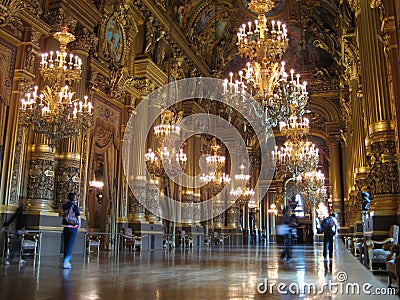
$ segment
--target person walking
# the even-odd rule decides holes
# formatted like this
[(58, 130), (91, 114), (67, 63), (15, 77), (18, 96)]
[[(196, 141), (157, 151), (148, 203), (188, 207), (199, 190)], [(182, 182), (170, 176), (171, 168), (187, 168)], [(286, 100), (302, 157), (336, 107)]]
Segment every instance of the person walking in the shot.
[(291, 253), (292, 243), (292, 231), (290, 227), (291, 223), (291, 214), (292, 210), (290, 206), (289, 205), (285, 207), (283, 211), (282, 224), (287, 226), (283, 228), (287, 228), (283, 234), (284, 238), (285, 249), (281, 252), (281, 259), (284, 259), (286, 256), (286, 261), (290, 262), (291, 261), (292, 261)]
[(337, 213), (332, 211), (331, 215), (323, 219), (323, 220), (321, 225), (324, 236), (323, 251), (324, 262), (328, 260), (328, 254), (331, 261), (333, 257), (333, 239), (337, 232), (338, 224), (337, 217)]
[(67, 197), (69, 201), (63, 204), (62, 208), (64, 212), (63, 223), (64, 252), (63, 267), (65, 269), (72, 269), (70, 262), (72, 255), (72, 251), (78, 230), (81, 226), (81, 222), (80, 213), (79, 209), (77, 205), (76, 196), (74, 193), (69, 193)]
[(9, 221), (6, 221), (0, 231), (2, 233), (7, 230), (10, 238), (10, 251), (7, 259), (3, 264), (8, 265), (14, 260), (15, 254), (20, 253), (19, 264), (21, 265), (25, 263), (25, 254), (22, 247), (22, 237), (24, 233), (25, 229), (25, 217), (24, 212), (25, 208), (24, 204), (20, 204)]

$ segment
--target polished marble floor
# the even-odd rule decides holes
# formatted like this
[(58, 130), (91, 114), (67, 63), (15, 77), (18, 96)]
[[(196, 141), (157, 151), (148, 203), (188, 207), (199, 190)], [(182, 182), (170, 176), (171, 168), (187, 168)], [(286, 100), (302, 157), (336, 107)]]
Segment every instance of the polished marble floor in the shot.
[(335, 253), (332, 264), (327, 264), (323, 261), (321, 244), (309, 245), (294, 245), (292, 262), (281, 261), (279, 257), (282, 246), (274, 244), (256, 247), (239, 247), (217, 246), (195, 250), (185, 249), (151, 251), (132, 254), (123, 252), (118, 258), (112, 252), (102, 252), (98, 255), (94, 254), (84, 257), (76, 255), (72, 258), (72, 270), (60, 270), (60, 257), (43, 257), (38, 265), (29, 259), (23, 267), (16, 264), (0, 267), (0, 299), (130, 299), (244, 299), (400, 299), (396, 296), (377, 295), (377, 291), (388, 294), (385, 277), (377, 277), (368, 271), (346, 250), (341, 242), (335, 244)]

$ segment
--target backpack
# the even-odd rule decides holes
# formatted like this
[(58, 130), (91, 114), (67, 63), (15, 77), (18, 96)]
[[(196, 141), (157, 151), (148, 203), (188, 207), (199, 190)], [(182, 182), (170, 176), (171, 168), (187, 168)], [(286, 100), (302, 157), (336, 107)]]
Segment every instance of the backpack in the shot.
[(66, 225), (74, 225), (72, 226), (78, 225), (78, 220), (75, 213), (73, 209), (75, 205), (72, 205), (69, 209), (64, 211), (63, 220), (63, 224)]
[(333, 217), (327, 217), (329, 218), (325, 218), (322, 223), (322, 229), (323, 233), (333, 235), (337, 234), (336, 233), (335, 223), (332, 218)]

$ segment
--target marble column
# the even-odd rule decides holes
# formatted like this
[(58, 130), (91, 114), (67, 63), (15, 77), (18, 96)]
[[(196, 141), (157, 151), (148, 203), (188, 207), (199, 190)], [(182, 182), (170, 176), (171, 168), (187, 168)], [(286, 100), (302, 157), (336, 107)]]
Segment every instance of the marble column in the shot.
[[(146, 149), (145, 145), (141, 146), (141, 143), (146, 140), (147, 132), (147, 114), (136, 117), (132, 120), (132, 128), (128, 128), (132, 133), (132, 145), (139, 145), (134, 147), (134, 151), (129, 151), (129, 157), (125, 158), (129, 160), (130, 168), (130, 172), (128, 180), (133, 193), (130, 197), (129, 206), (130, 204), (129, 213), (129, 221), (136, 223), (147, 223), (145, 216), (145, 208), (142, 203), (146, 203), (146, 186), (147, 182), (145, 157)], [(142, 103), (143, 109), (145, 109), (146, 102)]]
[[(158, 119), (161, 112), (161, 107), (159, 99), (152, 99), (155, 97), (150, 97), (148, 104), (148, 122), (147, 126), (150, 128), (149, 133), (147, 140), (147, 149), (151, 148), (155, 152), (158, 145), (157, 145), (153, 135), (154, 131), (154, 124), (149, 123), (154, 119)], [(160, 199), (159, 188), (154, 188), (158, 186), (157, 181), (153, 179), (151, 176), (147, 176), (146, 192), (147, 194), (146, 203), (146, 207), (153, 208), (151, 210), (160, 211)], [(146, 210), (146, 218), (149, 223), (158, 223), (160, 219), (149, 210)]]

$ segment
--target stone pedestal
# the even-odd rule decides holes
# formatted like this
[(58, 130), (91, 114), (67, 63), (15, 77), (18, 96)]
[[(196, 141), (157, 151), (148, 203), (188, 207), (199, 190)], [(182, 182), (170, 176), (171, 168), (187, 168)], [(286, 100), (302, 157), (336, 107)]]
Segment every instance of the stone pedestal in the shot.
[(397, 217), (396, 215), (390, 216), (382, 216), (371, 214), (370, 216), (366, 217), (365, 224), (365, 231), (364, 235), (369, 239), (378, 240), (382, 240), (388, 237), (389, 235), (389, 230), (391, 225), (396, 224), (397, 224)]

